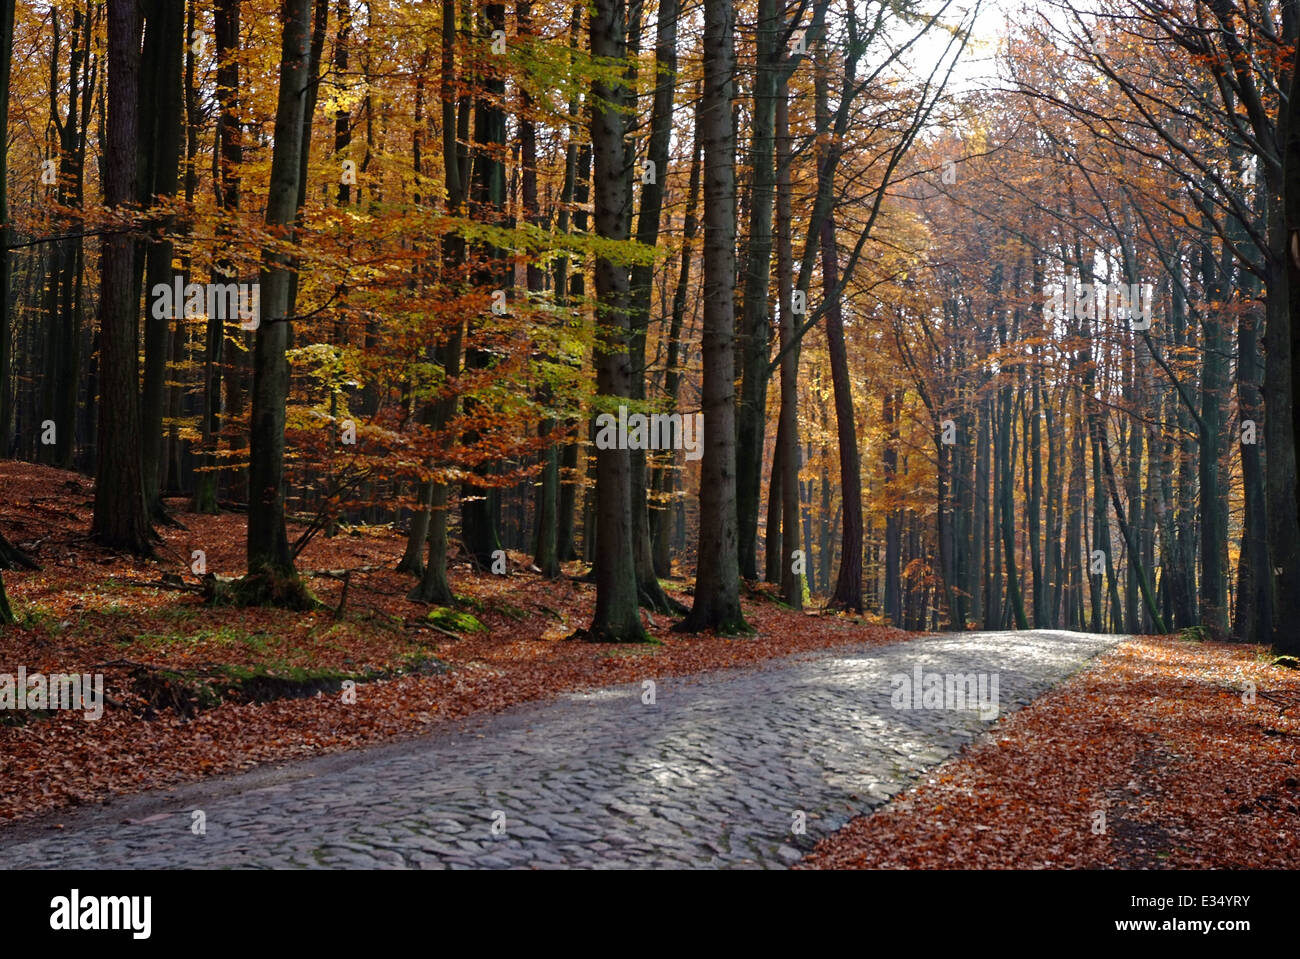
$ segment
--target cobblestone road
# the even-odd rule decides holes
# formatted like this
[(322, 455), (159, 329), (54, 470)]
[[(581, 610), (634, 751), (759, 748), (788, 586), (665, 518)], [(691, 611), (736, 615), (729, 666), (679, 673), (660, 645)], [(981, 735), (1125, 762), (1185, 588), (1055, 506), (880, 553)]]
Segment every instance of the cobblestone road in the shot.
[[(46, 820), (0, 829), (0, 868), (182, 868), (785, 867), (854, 816), (875, 807), (989, 727), (975, 711), (892, 708), (893, 674), (996, 673), (1002, 715), (1023, 706), (1120, 638), (1052, 631), (932, 636), (897, 645), (853, 648), (776, 660), (759, 667), (656, 680), (652, 706), (642, 684), (607, 688), (461, 721), (423, 738), (263, 770), (63, 814), (56, 832)], [(205, 816), (206, 835), (193, 832), (195, 809)]]

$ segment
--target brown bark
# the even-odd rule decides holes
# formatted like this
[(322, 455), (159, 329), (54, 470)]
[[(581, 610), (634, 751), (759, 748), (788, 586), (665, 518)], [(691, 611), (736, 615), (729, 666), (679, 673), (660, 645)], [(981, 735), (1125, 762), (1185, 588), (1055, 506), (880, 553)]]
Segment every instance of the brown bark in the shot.
[[(138, 401), (138, 353), (136, 343), (137, 289), (135, 278), (135, 244), (129, 235), (117, 233), (105, 237), (101, 259), (99, 395), (99, 444), (92, 537), (103, 546), (143, 556), (153, 555), (142, 473), (140, 411)], [(142, 20), (138, 5), (130, 0), (111, 0), (108, 7), (108, 112), (104, 194), (108, 207), (118, 207), (136, 200), (136, 142)]]

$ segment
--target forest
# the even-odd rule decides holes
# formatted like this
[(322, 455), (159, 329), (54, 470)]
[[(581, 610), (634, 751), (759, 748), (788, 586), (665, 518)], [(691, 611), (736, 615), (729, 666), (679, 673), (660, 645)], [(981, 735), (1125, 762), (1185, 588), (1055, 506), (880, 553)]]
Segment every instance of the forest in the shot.
[[(1300, 305), (1300, 5), (1294, 0), (1105, 0), (1012, 6), (950, 0), (612, 0), (494, 3), (481, 0), (0, 0), (0, 142), (0, 457), (93, 480), (93, 518), (71, 534), (113, 554), (143, 558), (213, 602), (310, 610), (317, 602), (300, 568), (309, 543), (382, 528), (411, 603), (455, 606), (456, 562), (489, 577), (518, 569), (595, 584), (595, 609), (574, 635), (613, 644), (645, 641), (647, 616), (666, 615), (680, 632), (749, 633), (742, 597), (764, 591), (788, 607), (843, 610), (908, 630), (1061, 629), (1136, 634), (1185, 632), (1300, 652), (1300, 539), (1293, 370)], [(0, 488), (0, 623), (20, 622), (22, 583), (39, 576), (40, 544), (3, 529), (12, 494)], [(203, 548), (177, 553), (161, 535), (209, 514), (239, 517), (241, 566), (208, 572)]]

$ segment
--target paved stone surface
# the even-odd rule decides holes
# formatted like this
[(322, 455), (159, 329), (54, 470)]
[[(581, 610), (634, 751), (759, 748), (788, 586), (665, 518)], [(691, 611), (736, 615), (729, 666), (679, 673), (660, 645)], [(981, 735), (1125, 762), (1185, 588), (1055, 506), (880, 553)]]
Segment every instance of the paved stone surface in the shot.
[[(645, 705), (643, 684), (607, 688), (464, 720), (426, 737), (189, 786), (0, 830), (0, 868), (509, 868), (787, 867), (850, 818), (876, 807), (990, 726), (972, 709), (895, 709), (891, 704), (895, 674), (997, 674), (1000, 712), (1004, 716), (1050, 688), (1121, 637), (1050, 631), (931, 636), (896, 645), (852, 648), (769, 661), (763, 666), (656, 680), (655, 703)], [(194, 835), (192, 812), (206, 815), (206, 834)]]

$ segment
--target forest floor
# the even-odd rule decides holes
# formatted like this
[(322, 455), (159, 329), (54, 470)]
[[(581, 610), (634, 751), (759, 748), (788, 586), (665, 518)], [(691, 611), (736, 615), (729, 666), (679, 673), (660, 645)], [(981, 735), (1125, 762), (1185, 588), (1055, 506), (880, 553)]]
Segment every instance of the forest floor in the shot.
[(1073, 678), (997, 724), (961, 756), (933, 770), (875, 814), (860, 817), (820, 843), (803, 865), (807, 868), (939, 868), (1300, 869), (1300, 672), (1278, 665), (1259, 647), (1194, 641), (1164, 636), (1135, 638), (1120, 644)]
[(927, 672), (998, 673), (998, 712), (1027, 704), (1119, 641), (1119, 637), (1058, 631), (944, 633), (891, 644), (861, 644), (771, 659), (747, 668), (714, 670), (685, 677), (656, 676), (653, 702), (640, 682), (572, 693), (438, 726), (417, 738), (293, 762), (0, 826), (0, 868), (346, 868), (350, 869), (593, 868), (786, 868), (864, 809), (885, 806), (889, 798), (987, 732), (991, 710), (894, 708), (891, 679), (923, 667)]
[[(737, 639), (671, 634), (672, 617), (655, 616), (647, 629), (657, 644), (597, 645), (567, 638), (591, 622), (595, 588), (568, 576), (554, 583), (526, 570), (527, 556), (511, 553), (509, 576), (477, 573), (469, 563), (452, 563), (450, 579), (460, 602), (456, 610), (436, 610), (404, 599), (413, 579), (394, 571), (405, 538), (391, 527), (355, 528), (311, 541), (296, 562), (323, 607), (315, 612), (211, 607), (194, 591), (193, 551), (204, 551), (207, 572), (234, 577), (243, 571), (245, 519), (240, 513), (205, 516), (186, 512), (180, 499), (167, 502), (180, 527), (161, 527), (157, 563), (114, 554), (89, 543), (94, 485), (79, 474), (5, 460), (0, 463), (0, 532), (42, 564), (41, 572), (9, 572), (4, 581), (20, 625), (5, 629), (0, 647), (0, 674), (101, 673), (108, 704), (100, 720), (88, 721), (81, 711), (0, 712), (0, 821), (278, 762), (412, 736), (461, 717), (576, 690), (748, 664), (793, 653), (852, 644), (887, 644), (909, 639), (911, 634), (851, 617), (794, 612), (757, 591), (744, 598), (745, 613), (756, 635)], [(332, 574), (354, 569), (342, 615), (336, 615), (344, 584)], [(671, 595), (689, 606), (684, 582), (664, 582)], [(344, 683), (350, 679), (365, 709), (345, 703)]]
[[(386, 743), (403, 750), (403, 742), (522, 704), (548, 699), (573, 727), (553, 749), (576, 749), (591, 717), (563, 705), (567, 693), (603, 704), (622, 683), (606, 725), (610, 763), (625, 761), (615, 732), (626, 727), (627, 749), (666, 745), (667, 727), (625, 723), (618, 704), (654, 676), (664, 704), (674, 695), (664, 679), (723, 670), (661, 721), (681, 724), (672, 748), (695, 749), (706, 725), (725, 740), (737, 726), (716, 692), (726, 683), (750, 737), (726, 745), (742, 768), (832, 784), (824, 810), (804, 839), (734, 852), (743, 860), (789, 865), (807, 851), (810, 868), (1298, 868), (1300, 859), (1300, 672), (1271, 664), (1267, 650), (1174, 637), (1136, 637), (1117, 644), (1056, 689), (1036, 686), (1025, 708), (1002, 717), (941, 755), (903, 741), (887, 761), (915, 771), (878, 798), (850, 778), (867, 774), (866, 751), (889, 748), (881, 732), (909, 723), (888, 707), (888, 683), (865, 673), (934, 663), (932, 650), (976, 642), (1010, 688), (1010, 665), (1041, 636), (1011, 633), (925, 639), (852, 617), (794, 613), (757, 591), (745, 597), (746, 616), (759, 632), (742, 639), (673, 635), (669, 617), (657, 616), (650, 630), (658, 645), (604, 646), (567, 639), (591, 619), (595, 588), (570, 577), (551, 583), (524, 569), (528, 557), (511, 553), (512, 574), (493, 577), (453, 563), (458, 609), (442, 613), (404, 599), (412, 580), (393, 571), (404, 539), (392, 528), (357, 528), (311, 542), (297, 564), (307, 574), (355, 569), (341, 616), (342, 582), (331, 574), (307, 576), (323, 608), (310, 613), (205, 606), (189, 567), (194, 550), (204, 551), (209, 572), (236, 576), (243, 560), (243, 515), (197, 516), (170, 502), (184, 528), (163, 528), (158, 563), (114, 555), (89, 544), (92, 485), (77, 474), (0, 461), (0, 532), (40, 561), (42, 571), (5, 574), (19, 624), (0, 641), (0, 673), (102, 672), (111, 702), (97, 722), (76, 711), (0, 712), (0, 821), (41, 821), (120, 796), (225, 779), (227, 774)], [(432, 789), (458, 754), (496, 771), (502, 753), (450, 749), (427, 779)], [(773, 801), (741, 793), (747, 810), (765, 804), (787, 819), (799, 800), (792, 788)], [(806, 752), (826, 749), (836, 727), (856, 746), (808, 766)], [(768, 671), (749, 669), (796, 652), (813, 659)], [(731, 861), (724, 851), (697, 850), (701, 866)], [(481, 805), (475, 773), (463, 782), (469, 806)], [(787, 736), (789, 749), (773, 759), (770, 735)], [(775, 732), (763, 717), (797, 708)], [(886, 698), (870, 712), (851, 705), (867, 695)], [(677, 839), (666, 838), (666, 857), (688, 857)], [(817, 707), (815, 691), (835, 696), (834, 708)], [(349, 678), (357, 683), (352, 705), (341, 690)], [(832, 834), (832, 806), (848, 825)], [(665, 584), (687, 604), (684, 582)]]

